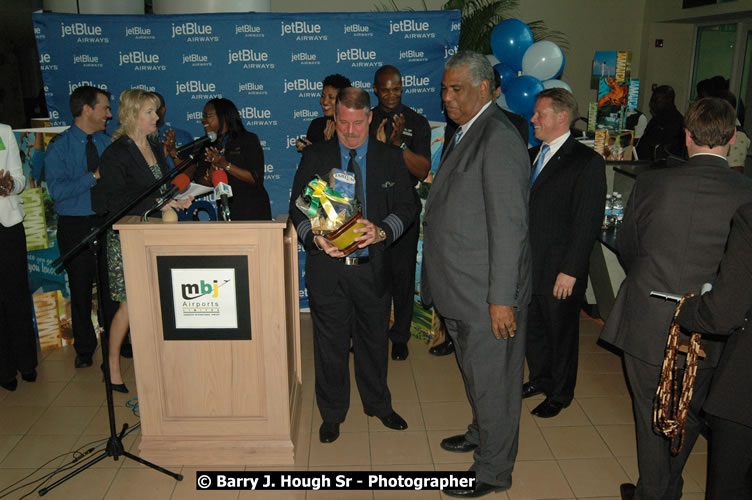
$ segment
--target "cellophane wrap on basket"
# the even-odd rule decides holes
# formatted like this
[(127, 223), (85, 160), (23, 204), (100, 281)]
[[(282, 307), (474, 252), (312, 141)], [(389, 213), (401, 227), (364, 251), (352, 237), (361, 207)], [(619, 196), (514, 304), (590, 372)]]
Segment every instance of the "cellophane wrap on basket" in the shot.
[(353, 215), (360, 209), (353, 198), (354, 186), (354, 175), (339, 169), (333, 169), (330, 173), (330, 183), (326, 182), (318, 176), (310, 181), (296, 201), (296, 207), (309, 217), (314, 231), (318, 234), (325, 235), (340, 228)]

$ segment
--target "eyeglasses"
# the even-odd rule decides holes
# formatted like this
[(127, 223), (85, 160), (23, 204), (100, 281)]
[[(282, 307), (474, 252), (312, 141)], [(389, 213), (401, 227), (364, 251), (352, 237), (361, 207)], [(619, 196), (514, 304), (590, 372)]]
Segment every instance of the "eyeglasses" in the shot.
[(216, 116), (216, 113), (202, 113), (202, 117), (204, 118), (208, 118)]

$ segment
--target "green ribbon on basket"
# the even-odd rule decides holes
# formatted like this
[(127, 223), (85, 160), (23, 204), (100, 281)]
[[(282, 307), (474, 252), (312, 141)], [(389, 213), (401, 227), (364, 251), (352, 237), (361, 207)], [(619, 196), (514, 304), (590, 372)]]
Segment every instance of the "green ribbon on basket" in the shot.
[(310, 181), (303, 191), (303, 195), (311, 200), (307, 213), (310, 218), (315, 217), (318, 211), (319, 207), (322, 207), (330, 220), (337, 220), (337, 213), (332, 204), (332, 201), (343, 204), (349, 205), (352, 199), (344, 196), (340, 193), (330, 188), (326, 182), (319, 178)]

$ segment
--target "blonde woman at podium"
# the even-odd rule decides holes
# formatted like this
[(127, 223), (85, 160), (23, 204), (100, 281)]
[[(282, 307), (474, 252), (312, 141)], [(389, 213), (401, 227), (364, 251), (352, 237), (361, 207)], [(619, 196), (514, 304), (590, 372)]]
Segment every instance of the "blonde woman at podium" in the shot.
[[(118, 117), (120, 125), (113, 135), (113, 142), (102, 154), (100, 165), (101, 179), (98, 184), (94, 202), (103, 211), (115, 212), (142, 193), (157, 179), (161, 178), (168, 171), (163, 148), (158, 139), (157, 128), (159, 99), (155, 94), (138, 89), (127, 89), (120, 95)], [(116, 232), (110, 229), (107, 233), (107, 259), (111, 298), (120, 304), (110, 326), (109, 350), (108, 357), (113, 390), (124, 393), (129, 392), (122, 378), (120, 363), (120, 348), (129, 328), (129, 321), (120, 240)], [(128, 211), (127, 215), (142, 215), (152, 208), (159, 193), (154, 193)], [(178, 202), (174, 200), (164, 206), (163, 210), (174, 207), (185, 208), (193, 201), (189, 199)], [(160, 187), (160, 193), (167, 190), (167, 185)]]

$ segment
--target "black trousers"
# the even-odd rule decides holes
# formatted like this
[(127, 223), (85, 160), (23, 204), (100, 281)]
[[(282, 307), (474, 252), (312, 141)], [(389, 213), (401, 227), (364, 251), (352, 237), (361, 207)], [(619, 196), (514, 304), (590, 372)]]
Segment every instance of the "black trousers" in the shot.
[[(653, 404), (660, 377), (661, 366), (651, 365), (624, 352), (624, 366), (632, 397), (636, 436), (639, 479), (636, 485), (635, 499), (646, 499), (677, 500), (682, 496), (683, 483), (682, 471), (704, 424), (700, 417), (700, 411), (707, 396), (713, 371), (712, 369), (697, 369), (693, 393), (686, 419), (684, 446), (677, 456), (671, 455), (671, 446), (668, 439), (655, 433), (653, 429)], [(678, 372), (679, 380), (683, 377), (684, 372), (682, 368)]]
[(728, 420), (712, 415), (708, 415), (711, 428), (711, 435), (709, 443), (709, 454), (708, 477), (706, 492), (706, 498), (710, 500), (745, 499), (752, 499), (752, 427)]
[[(117, 303), (113, 302), (109, 293), (109, 282), (106, 259), (106, 247), (104, 235), (98, 240), (99, 267), (98, 271), (94, 253), (88, 248), (83, 248), (64, 264), (68, 276), (71, 298), (72, 323), (74, 340), (74, 347), (78, 355), (91, 356), (98, 345), (91, 318), (94, 279), (97, 271), (99, 272), (99, 283), (102, 289), (104, 311), (105, 317), (100, 319), (100, 324), (108, 331), (113, 316), (117, 309)], [(57, 238), (61, 255), (75, 247), (90, 231), (97, 221), (96, 216), (59, 216)]]
[(21, 222), (10, 227), (0, 226), (0, 253), (4, 262), (0, 269), (0, 382), (4, 383), (9, 382), (16, 377), (17, 372), (28, 373), (37, 367), (37, 339), (33, 324), (33, 307), (28, 281), (26, 242), (25, 232)]
[(355, 376), (364, 410), (367, 414), (383, 417), (392, 413), (391, 397), (387, 384), (388, 344), (387, 335), (389, 315), (388, 294), (376, 295), (371, 264), (348, 266), (343, 265), (344, 269), (336, 286), (324, 293), (309, 293), (314, 335), (315, 390), (318, 407), (323, 420), (327, 422), (343, 422), (350, 405), (350, 379), (349, 364), (351, 335), (353, 351)]
[(390, 268), (390, 292), (394, 308), (394, 322), (389, 332), (390, 341), (404, 343), (408, 342), (411, 336), (411, 325), (415, 300), (415, 283), (417, 246), (420, 228), (418, 223), (414, 223), (407, 230), (387, 251)]
[(551, 294), (545, 295), (533, 295), (528, 311), (528, 327), (526, 345), (526, 356), (530, 373), (529, 380), (536, 387), (541, 389), (552, 401), (566, 405), (573, 399), (576, 382), (578, 362), (579, 324), (579, 312), (583, 296), (578, 294), (563, 300), (557, 299)]

